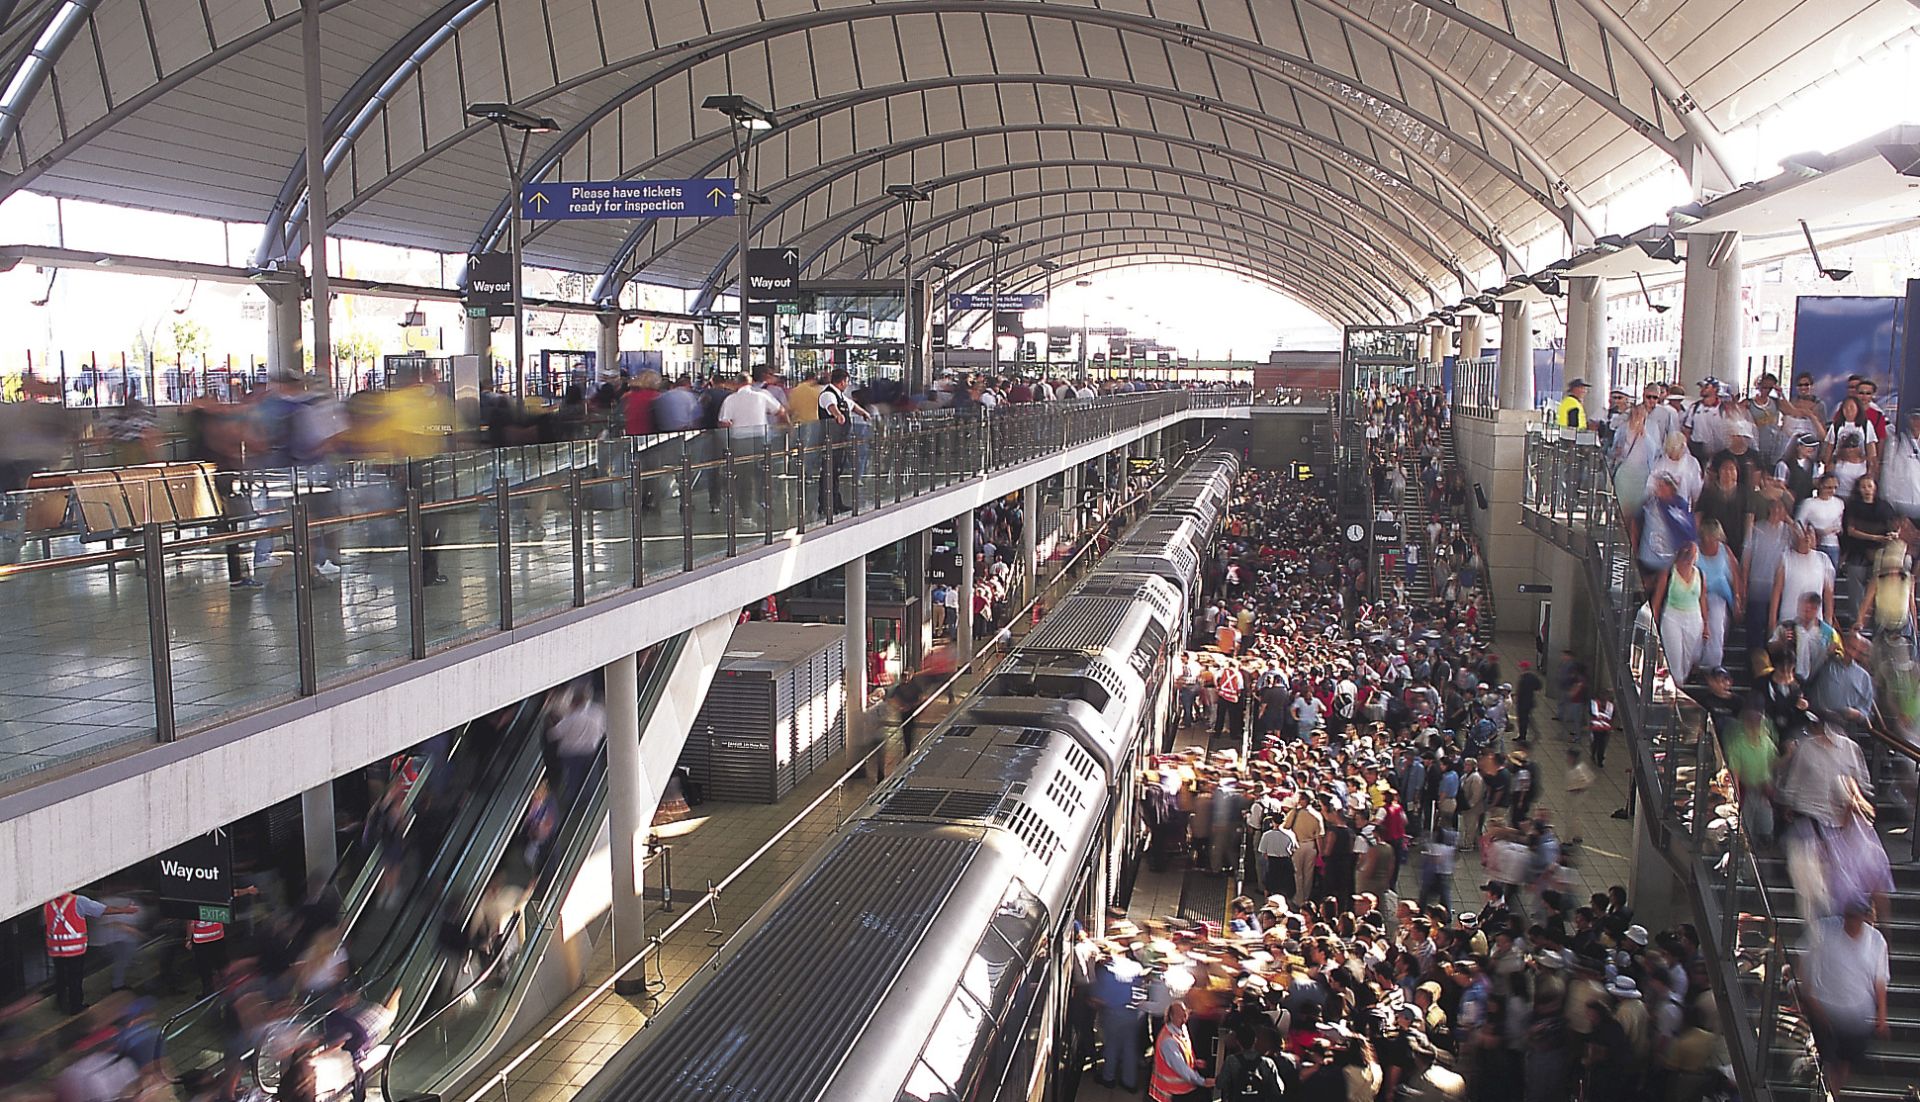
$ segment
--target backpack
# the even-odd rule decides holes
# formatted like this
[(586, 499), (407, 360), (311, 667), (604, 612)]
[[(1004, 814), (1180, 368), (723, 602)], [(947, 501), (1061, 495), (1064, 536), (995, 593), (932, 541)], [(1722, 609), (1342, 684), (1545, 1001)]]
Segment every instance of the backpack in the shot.
[(1285, 1097), (1285, 1088), (1272, 1058), (1237, 1050), (1223, 1060), (1222, 1073), (1217, 1083), (1221, 1102), (1275, 1102)]

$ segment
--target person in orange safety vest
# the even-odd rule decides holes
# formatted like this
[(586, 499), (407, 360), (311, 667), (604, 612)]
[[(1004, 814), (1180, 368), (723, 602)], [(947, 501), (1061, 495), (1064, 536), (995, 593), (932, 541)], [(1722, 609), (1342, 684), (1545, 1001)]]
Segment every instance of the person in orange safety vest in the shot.
[(53, 966), (56, 1004), (63, 1013), (75, 1015), (85, 1010), (83, 986), (85, 957), (88, 947), (87, 922), (91, 919), (107, 915), (137, 913), (138, 908), (130, 906), (109, 907), (92, 899), (67, 892), (44, 904), (42, 912), (46, 949)]
[(1196, 1069), (1192, 1045), (1186, 1025), (1191, 1012), (1183, 1000), (1170, 1003), (1164, 1025), (1155, 1042), (1153, 1068), (1148, 1088), (1148, 1098), (1154, 1102), (1174, 1102), (1178, 1099), (1203, 1097), (1202, 1092), (1210, 1092), (1215, 1082)]

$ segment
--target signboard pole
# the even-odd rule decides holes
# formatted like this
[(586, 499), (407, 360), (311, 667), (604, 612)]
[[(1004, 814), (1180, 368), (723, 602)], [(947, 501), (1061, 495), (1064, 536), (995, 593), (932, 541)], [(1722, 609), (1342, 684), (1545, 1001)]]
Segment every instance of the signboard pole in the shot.
[[(526, 357), (524, 317), (523, 257), (523, 223), (520, 202), (515, 202), (510, 223), (512, 265), (512, 304), (514, 361), (512, 376), (517, 407), (524, 411), (526, 397), (524, 371)], [(505, 129), (501, 127), (502, 142), (510, 174), (510, 195), (520, 196), (522, 187), (521, 162), (513, 157), (506, 147)], [(523, 154), (527, 139), (523, 134)]]
[[(750, 308), (751, 294), (748, 267), (752, 201), (746, 187), (746, 153), (744, 144), (747, 138), (743, 127), (736, 127), (737, 140), (741, 143), (739, 171), (737, 177), (740, 232), (739, 251), (739, 287), (740, 325), (739, 342), (740, 372), (751, 381), (750, 353), (751, 349), (750, 322)], [(773, 330), (773, 319), (768, 317), (769, 334)], [(768, 360), (771, 367), (771, 340)]]

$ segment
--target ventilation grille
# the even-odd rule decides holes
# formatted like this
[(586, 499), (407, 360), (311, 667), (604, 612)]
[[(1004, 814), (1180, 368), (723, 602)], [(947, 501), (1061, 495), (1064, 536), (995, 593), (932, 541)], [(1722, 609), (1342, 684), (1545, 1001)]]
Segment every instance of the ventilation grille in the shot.
[(1096, 763), (1090, 754), (1076, 741), (1070, 741), (1068, 745), (1067, 764), (1084, 780), (1093, 780), (1097, 769)]
[(944, 737), (969, 737), (976, 733), (978, 726), (968, 724), (951, 727), (942, 733)]
[(933, 788), (903, 787), (890, 796), (883, 806), (883, 813), (893, 816), (913, 818), (932, 818), (942, 802), (949, 794), (949, 790)]
[(997, 792), (953, 791), (940, 805), (940, 817), (946, 819), (989, 819), (1001, 803), (1002, 795)]
[(1094, 680), (1107, 690), (1112, 698), (1128, 699), (1128, 694), (1117, 673), (1104, 664), (1090, 663), (1086, 672)]
[(1047, 794), (1070, 819), (1078, 814), (1085, 805), (1085, 800), (1078, 787), (1066, 773), (1057, 771), (1048, 786)]
[(1086, 597), (1070, 599), (1031, 636), (1022, 649), (1029, 651), (1100, 651), (1113, 641), (1130, 608), (1130, 602), (1113, 598)]
[(1051, 732), (1037, 728), (1024, 728), (1015, 741), (1017, 745), (1031, 748), (1045, 746), (1051, 737)]
[(1144, 679), (1148, 678), (1168, 638), (1167, 632), (1156, 622), (1149, 622), (1144, 628), (1141, 640), (1130, 657), (1130, 664), (1136, 673)]
[(1060, 845), (1057, 833), (1043, 821), (1029, 805), (1019, 804), (1011, 807), (1003, 816), (1007, 825), (1026, 845), (1033, 856), (1044, 863), (1051, 863), (1059, 851)]

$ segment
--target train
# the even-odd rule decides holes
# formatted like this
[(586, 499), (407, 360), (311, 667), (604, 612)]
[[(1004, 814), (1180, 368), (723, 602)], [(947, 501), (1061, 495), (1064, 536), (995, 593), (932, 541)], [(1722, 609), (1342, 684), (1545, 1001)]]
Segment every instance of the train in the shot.
[(1139, 788), (1147, 757), (1168, 748), (1174, 733), (1172, 671), (1199, 594), (1202, 561), (1228, 510), (1240, 463), (1232, 454), (1205, 452), (965, 703), (937, 727), (822, 848), (576, 1096), (591, 1102), (875, 1102), (1003, 1102), (1067, 1098), (1072, 1090), (1068, 966), (1077, 924), (1098, 931), (1107, 907), (1124, 903), (1146, 843)]

